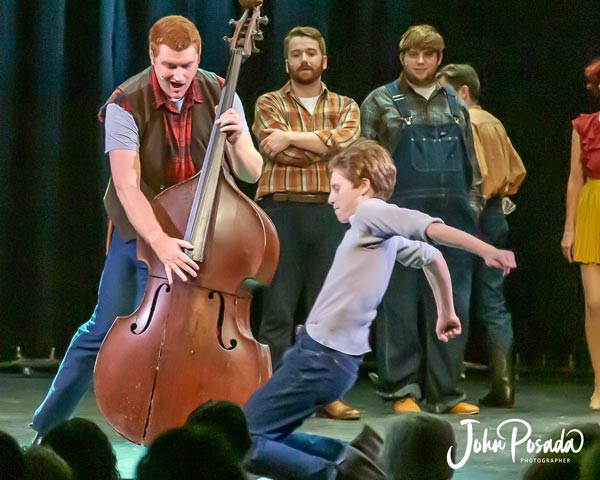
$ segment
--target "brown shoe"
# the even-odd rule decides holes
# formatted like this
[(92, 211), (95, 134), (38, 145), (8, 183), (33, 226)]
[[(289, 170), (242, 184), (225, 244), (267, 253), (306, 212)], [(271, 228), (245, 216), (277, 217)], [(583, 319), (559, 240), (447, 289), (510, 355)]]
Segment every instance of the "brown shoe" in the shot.
[(399, 413), (417, 412), (421, 412), (421, 409), (415, 400), (411, 397), (405, 397), (405, 398), (394, 401), (393, 407), (394, 413), (401, 414)]
[(328, 418), (338, 420), (358, 420), (360, 417), (360, 411), (356, 409), (349, 406), (340, 400), (337, 400), (317, 410), (316, 416), (322, 418)]
[(464, 415), (472, 415), (480, 412), (479, 406), (465, 402), (459, 402), (446, 413), (450, 413)]

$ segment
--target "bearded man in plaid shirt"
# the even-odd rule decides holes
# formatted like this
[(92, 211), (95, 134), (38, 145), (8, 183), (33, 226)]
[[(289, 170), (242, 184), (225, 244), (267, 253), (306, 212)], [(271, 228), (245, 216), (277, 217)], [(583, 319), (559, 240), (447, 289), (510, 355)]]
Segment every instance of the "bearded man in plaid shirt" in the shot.
[[(352, 144), (360, 135), (359, 107), (353, 99), (331, 92), (320, 78), (327, 66), (325, 41), (319, 31), (311, 27), (294, 27), (284, 39), (285, 67), (290, 80), (279, 90), (261, 95), (256, 104), (253, 131), (259, 140), (265, 164), (256, 195), (260, 205), (271, 218), (278, 231), (281, 251), (278, 267), (272, 285), (262, 291), (262, 312), (258, 335), (258, 340), (269, 345), (274, 368), (276, 369), (286, 349), (293, 343), (295, 326), (303, 323), (324, 281), (346, 227), (338, 222), (327, 202), (330, 186), (324, 154)], [(338, 400), (318, 410), (319, 415), (337, 419), (358, 419), (361, 413)]]

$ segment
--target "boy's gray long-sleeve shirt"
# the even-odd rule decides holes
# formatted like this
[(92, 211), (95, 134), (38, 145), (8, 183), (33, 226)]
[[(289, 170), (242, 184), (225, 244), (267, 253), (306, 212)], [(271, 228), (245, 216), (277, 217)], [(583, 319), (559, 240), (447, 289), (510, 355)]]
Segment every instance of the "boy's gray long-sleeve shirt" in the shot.
[(441, 220), (414, 210), (404, 209), (374, 198), (362, 202), (349, 220), (351, 225), (337, 249), (334, 260), (322, 288), (306, 321), (306, 332), (316, 341), (328, 347), (350, 355), (361, 355), (369, 351), (369, 328), (376, 315), (376, 310), (388, 286), (395, 260), (408, 267), (420, 268), (432, 262), (438, 253), (437, 249), (425, 242), (427, 238), (425, 232), (428, 225)]

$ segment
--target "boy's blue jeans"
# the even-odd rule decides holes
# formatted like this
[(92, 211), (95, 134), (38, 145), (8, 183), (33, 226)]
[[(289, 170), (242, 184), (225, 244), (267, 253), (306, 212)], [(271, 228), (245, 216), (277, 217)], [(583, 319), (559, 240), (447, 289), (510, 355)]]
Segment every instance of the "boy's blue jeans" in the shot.
[(285, 353), (281, 365), (267, 383), (254, 393), (243, 408), (253, 442), (253, 447), (245, 465), (251, 472), (280, 479), (335, 479), (337, 474), (337, 464), (346, 450), (348, 444), (340, 440), (294, 431), (320, 407), (340, 398), (351, 388), (357, 377), (361, 356), (347, 355), (324, 346), (313, 339), (303, 330), (296, 338), (296, 343)]

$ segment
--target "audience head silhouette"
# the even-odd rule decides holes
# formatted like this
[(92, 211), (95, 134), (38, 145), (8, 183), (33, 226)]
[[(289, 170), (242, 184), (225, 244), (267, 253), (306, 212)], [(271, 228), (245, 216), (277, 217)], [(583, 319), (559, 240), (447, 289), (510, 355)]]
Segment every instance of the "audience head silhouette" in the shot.
[[(586, 455), (600, 440), (600, 424), (588, 422), (586, 423), (576, 423), (556, 428), (545, 440), (556, 441), (562, 439), (563, 443), (572, 440), (574, 446), (579, 452), (553, 452), (541, 453), (535, 458), (546, 459), (556, 459), (561, 461), (550, 461), (533, 463), (525, 472), (523, 480), (546, 480), (573, 479), (580, 480), (584, 478), (580, 474)], [(585, 467), (593, 468), (592, 463)]]
[(5, 480), (20, 480), (24, 478), (24, 460), (23, 453), (17, 441), (10, 435), (0, 430), (0, 473)]
[(73, 480), (72, 470), (65, 460), (61, 457), (51, 448), (40, 445), (35, 445), (26, 450), (24, 454), (25, 460), (25, 478), (28, 480)]
[[(420, 413), (404, 414), (387, 428), (382, 455), (383, 466), (388, 479), (397, 480), (447, 480), (453, 476), (454, 470), (448, 465), (447, 456), (448, 450), (452, 447), (452, 460), (455, 461), (456, 449), (456, 441), (453, 429), (449, 422), (434, 416)], [(427, 455), (427, 460), (423, 461), (425, 451)]]
[(149, 447), (147, 452), (138, 465), (136, 480), (190, 480), (194, 479), (211, 480), (242, 480), (246, 478), (241, 467), (228, 442), (218, 430), (209, 426), (200, 426), (192, 428), (185, 427), (170, 430), (157, 437)]
[(251, 445), (246, 419), (243, 412), (239, 406), (233, 402), (221, 400), (217, 401), (211, 400), (200, 405), (188, 415), (185, 425), (187, 427), (212, 426), (220, 432), (229, 443), (237, 460), (241, 462), (249, 450)]
[(581, 459), (579, 475), (579, 480), (595, 480), (600, 479), (600, 440), (596, 440), (592, 445), (583, 455)]
[(81, 418), (74, 418), (56, 425), (43, 437), (42, 445), (49, 447), (57, 453), (68, 463), (72, 470), (74, 480), (111, 480), (120, 478), (118, 473), (116, 455), (106, 434), (92, 421)]

